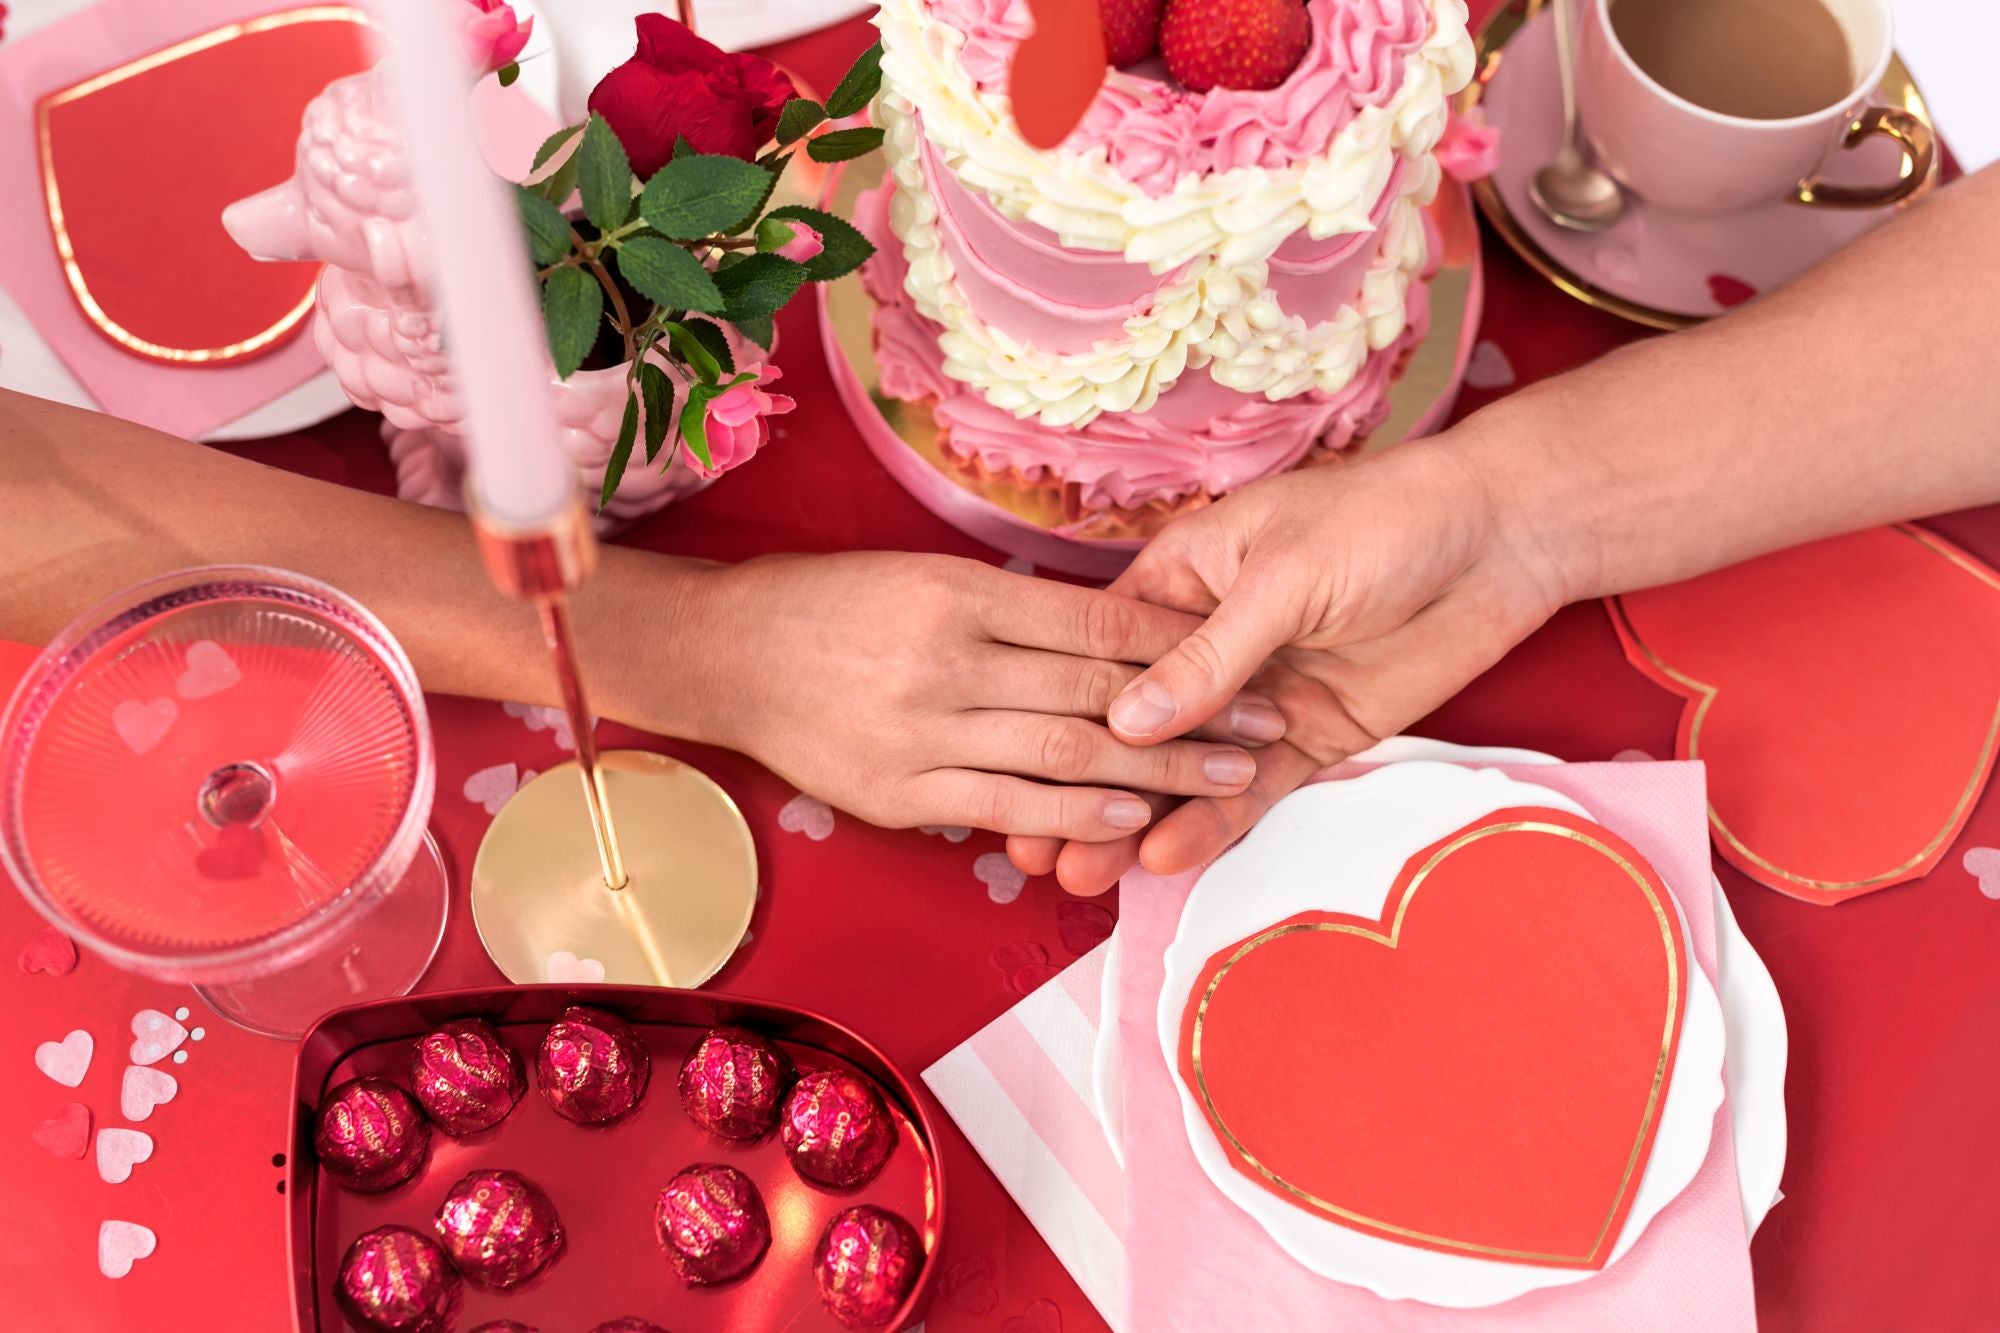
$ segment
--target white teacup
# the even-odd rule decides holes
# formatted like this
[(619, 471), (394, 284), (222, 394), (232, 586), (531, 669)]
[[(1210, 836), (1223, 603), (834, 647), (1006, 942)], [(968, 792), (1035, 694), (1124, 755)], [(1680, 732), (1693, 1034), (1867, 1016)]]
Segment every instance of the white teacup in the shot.
[[(1568, 0), (1581, 6), (1576, 96), (1582, 128), (1598, 163), (1649, 204), (1687, 213), (1719, 213), (1786, 198), (1805, 204), (1842, 207), (1882, 207), (1911, 200), (1929, 187), (1935, 178), (1935, 146), (1930, 126), (1903, 108), (1869, 104), (1893, 55), (1889, 0), (1820, 0), (1841, 24), (1854, 68), (1848, 96), (1815, 112), (1782, 119), (1754, 119), (1711, 111), (1672, 92), (1644, 72), (1618, 40), (1609, 17), (1613, 0)], [(1817, 179), (1823, 159), (1879, 133), (1895, 139), (1902, 147), (1901, 174), (1880, 186), (1832, 185)]]

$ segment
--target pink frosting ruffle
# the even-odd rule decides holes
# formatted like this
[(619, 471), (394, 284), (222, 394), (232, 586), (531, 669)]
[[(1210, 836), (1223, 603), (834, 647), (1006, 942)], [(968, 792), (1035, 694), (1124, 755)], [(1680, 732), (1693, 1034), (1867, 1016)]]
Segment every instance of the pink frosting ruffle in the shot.
[[(1309, 6), (1312, 40), (1302, 63), (1277, 89), (1258, 91), (1220, 89), (1198, 94), (1176, 86), (1157, 59), (1111, 74), (1063, 147), (1080, 152), (1102, 145), (1114, 169), (1155, 197), (1169, 192), (1181, 177), (1249, 166), (1281, 167), (1317, 156), (1362, 109), (1386, 103), (1403, 82), (1405, 61), (1430, 35), (1433, 20), (1428, 0), (1314, 0)], [(1013, 49), (1033, 27), (1026, 0), (931, 0), (930, 15), (966, 35), (960, 61), (979, 90), (1004, 96)]]

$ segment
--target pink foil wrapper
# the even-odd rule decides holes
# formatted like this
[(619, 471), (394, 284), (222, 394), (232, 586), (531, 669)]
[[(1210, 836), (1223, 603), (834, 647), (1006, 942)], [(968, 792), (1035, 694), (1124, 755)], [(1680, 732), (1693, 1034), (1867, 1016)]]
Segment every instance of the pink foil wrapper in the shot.
[(411, 1055), (411, 1081), (415, 1096), (434, 1125), (453, 1136), (477, 1133), (499, 1124), (512, 1110), (527, 1088), (520, 1059), (490, 1023), (476, 1018), (452, 1021), (418, 1039)]
[(387, 1226), (363, 1234), (352, 1243), (341, 1262), (336, 1297), (350, 1321), (368, 1333), (447, 1333), (459, 1304), (460, 1278), (438, 1246), (430, 1239), (407, 1227)]
[(507, 1170), (480, 1170), (467, 1174), (448, 1191), (435, 1216), (434, 1228), (447, 1254), (467, 1281), (482, 1289), (510, 1290), (529, 1280), (553, 1262), (564, 1249), (564, 1231), (553, 1204), (537, 1186), (518, 1173)]
[(722, 1138), (745, 1141), (760, 1138), (777, 1125), (783, 1096), (795, 1070), (789, 1058), (769, 1041), (742, 1028), (712, 1028), (697, 1041), (681, 1066), (678, 1089), (682, 1106), (694, 1124)]
[(866, 1184), (881, 1168), (896, 1144), (897, 1130), (878, 1091), (866, 1078), (844, 1071), (823, 1069), (803, 1073), (784, 1104), (781, 1121), (781, 1140), (794, 1167), (805, 1179), (840, 1190)]
[(689, 1285), (714, 1285), (742, 1276), (757, 1264), (770, 1244), (771, 1228), (761, 1195), (748, 1176), (733, 1167), (717, 1164), (695, 1164), (683, 1169), (670, 1180), (657, 1201), (655, 1217), (656, 1234), (679, 1275)]
[(609, 1124), (637, 1107), (649, 1078), (650, 1058), (644, 1045), (624, 1020), (603, 1010), (575, 1005), (565, 1011), (543, 1038), (537, 1062), (537, 1083), (543, 1095), (558, 1114), (585, 1126)]
[(816, 1250), (815, 1266), (820, 1296), (828, 1311), (849, 1328), (866, 1329), (886, 1326), (894, 1317), (916, 1284), (926, 1258), (922, 1240), (912, 1225), (896, 1213), (871, 1205), (861, 1205), (836, 1214), (823, 1233)]
[(343, 1082), (328, 1093), (317, 1114), (314, 1140), (316, 1153), (323, 1168), (347, 1188), (368, 1193), (389, 1189), (410, 1179), (427, 1161), (432, 1130), (413, 1096), (387, 1078), (367, 1077)]

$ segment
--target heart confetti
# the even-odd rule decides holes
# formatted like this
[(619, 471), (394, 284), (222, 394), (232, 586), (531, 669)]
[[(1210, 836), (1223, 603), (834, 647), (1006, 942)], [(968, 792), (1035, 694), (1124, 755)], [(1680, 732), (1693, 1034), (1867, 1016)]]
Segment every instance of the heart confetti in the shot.
[(32, 1141), (40, 1148), (59, 1158), (82, 1159), (88, 1149), (92, 1117), (88, 1108), (82, 1103), (67, 1103), (53, 1118), (42, 1121), (31, 1134)]
[(1646, 750), (1635, 748), (1622, 749), (1611, 756), (1611, 762), (1653, 762), (1653, 756)]
[(177, 706), (171, 698), (162, 697), (147, 703), (131, 700), (123, 701), (113, 709), (112, 718), (113, 729), (120, 739), (135, 756), (143, 756), (157, 746), (174, 724), (178, 716)]
[(129, 1178), (135, 1165), (149, 1160), (153, 1153), (153, 1139), (144, 1131), (115, 1127), (100, 1129), (96, 1137), (96, 1158), (100, 1176), (106, 1183), (122, 1183)]
[(954, 844), (962, 843), (970, 837), (972, 830), (966, 826), (944, 825), (921, 825), (919, 831), (928, 835), (941, 836), (948, 842)]
[(1009, 904), (1019, 897), (1026, 883), (1026, 874), (1012, 864), (1004, 852), (987, 852), (976, 858), (973, 868), (974, 876), (987, 887), (989, 898), (997, 904)]
[(176, 693), (184, 700), (196, 700), (220, 693), (239, 683), (242, 678), (239, 667), (220, 645), (210, 640), (201, 640), (190, 645), (185, 656), (186, 667), (176, 682)]
[(993, 1282), (994, 1266), (990, 1258), (978, 1257), (962, 1261), (945, 1272), (939, 1286), (939, 1295), (955, 1308), (971, 1315), (981, 1316), (991, 1313), (998, 1304), (999, 1296)]
[(1726, 310), (1747, 302), (1758, 294), (1757, 289), (1742, 280), (1729, 275), (1719, 273), (1708, 275), (1707, 284), (1715, 303)]
[(1110, 936), (1115, 925), (1115, 919), (1107, 909), (1096, 903), (1067, 900), (1057, 906), (1058, 930), (1063, 947), (1072, 954), (1080, 956), (1088, 952)]
[(566, 710), (547, 706), (508, 702), (501, 705), (505, 715), (522, 720), (530, 732), (551, 731), (558, 748), (573, 752), (576, 747), (574, 734)]
[(594, 984), (604, 982), (607, 970), (602, 962), (593, 958), (580, 958), (572, 951), (562, 950), (551, 953), (546, 961), (545, 970), (546, 979), (551, 983), (576, 984)]
[(1041, 944), (1030, 941), (1019, 941), (1002, 943), (994, 947), (989, 956), (989, 961), (994, 968), (1004, 975), (1009, 976), (1023, 967), (1046, 964), (1049, 960), (1048, 951)]
[(1512, 387), (1517, 381), (1516, 372), (1506, 354), (1493, 342), (1481, 339), (1475, 346), (1465, 371), (1464, 382), (1469, 386), (1479, 389), (1498, 389)]
[(467, 778), (462, 791), (467, 799), (482, 806), (489, 815), (497, 815), (516, 791), (535, 776), (533, 770), (522, 772), (515, 763), (508, 762), (477, 771)]
[(129, 1050), (130, 1062), (139, 1065), (152, 1065), (176, 1050), (188, 1037), (187, 1029), (176, 1020), (158, 1010), (146, 1009), (136, 1013), (130, 1023), (135, 1039)]
[(1042, 1298), (1030, 1304), (1022, 1314), (1008, 1319), (1002, 1326), (1002, 1333), (1061, 1333), (1062, 1322), (1059, 1308), (1050, 1299)]
[(812, 841), (824, 841), (833, 833), (835, 821), (834, 811), (822, 800), (800, 792), (782, 807), (778, 816), (779, 827), (786, 832), (802, 833)]
[(198, 852), (194, 859), (194, 866), (197, 873), (207, 880), (228, 881), (253, 878), (259, 873), (265, 862), (264, 836), (261, 829), (252, 825), (231, 823), (220, 828), (214, 843)]
[(42, 1042), (36, 1049), (34, 1061), (38, 1069), (61, 1085), (74, 1088), (81, 1084), (90, 1064), (94, 1047), (93, 1039), (87, 1031), (79, 1029), (70, 1032), (60, 1042), (52, 1041)]
[(126, 1119), (136, 1122), (147, 1120), (156, 1107), (173, 1100), (178, 1090), (177, 1080), (170, 1074), (163, 1070), (134, 1065), (125, 1068), (121, 1089), (120, 1109)]
[(106, 1278), (118, 1279), (127, 1275), (136, 1262), (153, 1254), (157, 1245), (156, 1234), (148, 1228), (128, 1221), (108, 1220), (101, 1224), (98, 1245), (98, 1261), (100, 1270)]
[(1976, 878), (1981, 893), (1989, 899), (2000, 900), (2000, 849), (1977, 847), (1968, 850), (1964, 855), (1962, 863), (1965, 869)]
[(1013, 556), (1003, 561), (1001, 568), (1006, 572), (1029, 576), (1035, 575), (1035, 567), (1032, 562), (1018, 556)]
[(48, 926), (36, 934), (18, 955), (18, 964), (23, 972), (32, 973), (41, 972), (53, 977), (61, 977), (73, 970), (77, 961), (77, 952), (74, 944), (66, 934), (56, 927)]

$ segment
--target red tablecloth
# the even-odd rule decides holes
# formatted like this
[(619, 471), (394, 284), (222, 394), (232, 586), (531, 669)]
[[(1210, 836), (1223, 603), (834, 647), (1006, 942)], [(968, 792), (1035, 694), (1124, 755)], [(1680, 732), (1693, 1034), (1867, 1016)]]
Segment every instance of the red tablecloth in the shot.
[[(1753, 1255), (1763, 1327), (1776, 1331), (1987, 1329), (2000, 1322), (2000, 1158), (1988, 1141), (2000, 1124), (2000, 910), (1959, 866), (1963, 848), (2000, 845), (2000, 798), (1987, 796), (1954, 853), (1929, 880), (1823, 910), (1783, 898), (1718, 865), (1739, 920), (1775, 975), (1792, 1027), (1786, 1196), (1757, 1235)], [(290, 1326), (284, 1200), (274, 1156), (287, 1148), (291, 1046), (247, 1035), (213, 1018), (186, 989), (124, 975), (87, 956), (68, 978), (29, 975), (0, 960), (0, 1013), (8, 1014), (0, 1083), (0, 1325), (43, 1333), (181, 1330), (276, 1333)], [(855, 1026), (917, 1072), (1019, 999), (991, 960), (998, 947), (1032, 940), (1064, 964), (1057, 885), (1039, 879), (1005, 906), (991, 901), (972, 864), (1000, 840), (883, 832), (842, 815), (824, 842), (779, 830), (776, 816), (793, 791), (748, 758), (603, 728), (606, 743), (655, 745), (700, 764), (737, 798), (757, 834), (765, 888), (748, 945), (715, 986), (805, 1004)], [(931, 517), (873, 464), (835, 398), (803, 300), (783, 319), (785, 386), (800, 402), (783, 439), (750, 468), (641, 527), (628, 540), (648, 548), (732, 560), (763, 552), (890, 547), (1000, 559)], [(1418, 730), (1460, 742), (1530, 746), (1572, 759), (1600, 759), (1632, 747), (1669, 754), (1679, 705), (1627, 668), (1603, 611), (1586, 605), (1568, 610)], [(1103, 1324), (947, 1118), (941, 1122), (953, 1221), (938, 1261), (958, 1278), (930, 1314), (930, 1329), (1087, 1330)], [(461, 882), (488, 817), (461, 793), (468, 774), (504, 761), (539, 770), (562, 757), (548, 731), (533, 732), (492, 702), (432, 700), (440, 773), (433, 823), (458, 882), (448, 937), (424, 988), (500, 983), (472, 930)], [(114, 1125), (132, 1014), (187, 1005), (206, 1033), (173, 1072), (181, 1094), (144, 1123), (157, 1149), (123, 1184), (102, 1183), (90, 1161), (59, 1160), (30, 1143), (36, 1123), (77, 1099)], [(1581, 363), (1631, 335), (1629, 327), (1573, 303), (1491, 243), (1486, 334), (1525, 382)], [(370, 418), (353, 412), (314, 430), (232, 451), (327, 480), (387, 492), (392, 478)], [(809, 79), (828, 87), (868, 33), (858, 21), (787, 45), (777, 54)], [(95, 1236), (104, 1219), (139, 1221), (159, 1234), (158, 1251), (117, 1282), (96, 1271)], [(87, 1028), (98, 1044), (86, 1081), (71, 1093), (31, 1067), (36, 1044)], [(2000, 564), (2000, 510), (1944, 519), (1939, 529), (1985, 559)], [(0, 944), (9, 959), (42, 925), (16, 894), (0, 892)], [(12, 681), (26, 655), (0, 651), (0, 680)], [(1467, 391), (1469, 409), (1494, 391)]]

